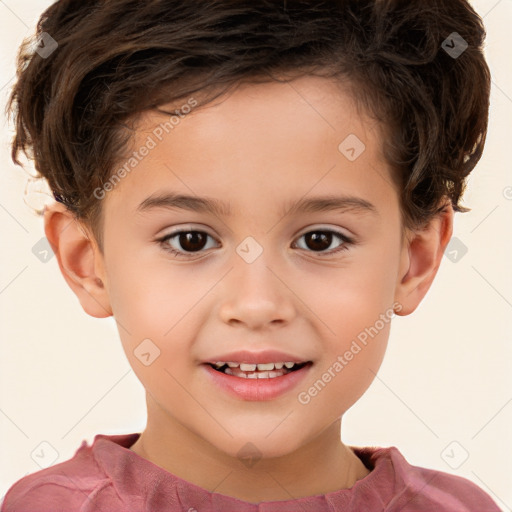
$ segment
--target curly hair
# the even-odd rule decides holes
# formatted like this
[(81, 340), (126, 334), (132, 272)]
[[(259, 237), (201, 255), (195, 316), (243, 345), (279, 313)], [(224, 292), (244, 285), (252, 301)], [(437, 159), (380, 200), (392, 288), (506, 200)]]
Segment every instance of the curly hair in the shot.
[[(276, 74), (291, 73), (296, 76), (315, 74), (348, 82), (354, 101), (386, 128), (381, 147), (399, 189), (403, 225), (418, 228), (442, 210), (441, 204), (449, 200), (456, 212), (470, 211), (459, 204), (468, 176), (482, 156), (487, 130), (491, 76), (482, 51), (486, 33), (483, 22), (466, 0), (292, 0), (200, 0), (118, 0), (100, 1), (59, 0), (50, 6), (38, 21), (36, 33), (21, 44), (17, 60), (17, 77), (6, 110), (15, 120), (16, 131), (12, 145), (12, 160), (20, 166), (20, 151), (33, 160), (38, 176), (46, 178), (56, 198), (65, 204), (77, 219), (87, 221), (102, 248), (101, 202), (92, 192), (106, 183), (134, 133), (127, 124), (143, 112), (191, 95), (200, 95), (205, 105), (236, 83), (277, 80)], [(50, 56), (40, 56), (34, 44), (49, 33), (59, 46)], [(449, 54), (455, 40), (468, 46), (460, 55)]]

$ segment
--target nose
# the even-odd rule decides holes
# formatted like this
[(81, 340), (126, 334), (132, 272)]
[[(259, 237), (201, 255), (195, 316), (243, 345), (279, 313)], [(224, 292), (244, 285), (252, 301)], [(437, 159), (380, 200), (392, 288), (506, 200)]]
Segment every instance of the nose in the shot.
[(235, 262), (235, 268), (227, 275), (223, 284), (222, 295), (223, 299), (219, 308), (219, 314), (222, 321), (233, 326), (242, 325), (251, 330), (260, 330), (290, 323), (296, 314), (296, 307), (293, 299), (295, 295), (289, 288), (283, 275), (274, 269), (264, 257), (265, 251), (255, 262), (248, 263), (241, 259)]

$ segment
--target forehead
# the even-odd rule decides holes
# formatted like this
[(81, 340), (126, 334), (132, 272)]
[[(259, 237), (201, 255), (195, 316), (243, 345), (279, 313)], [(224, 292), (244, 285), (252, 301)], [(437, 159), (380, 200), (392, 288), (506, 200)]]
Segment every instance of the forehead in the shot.
[[(226, 133), (236, 133), (237, 137), (233, 140), (238, 143), (252, 135), (259, 137), (254, 142), (260, 142), (267, 138), (266, 142), (272, 146), (286, 142), (298, 142), (309, 141), (313, 144), (327, 134), (342, 136), (344, 130), (351, 129), (358, 134), (361, 139), (381, 139), (381, 126), (377, 121), (358, 109), (357, 103), (350, 91), (349, 82), (308, 75), (286, 82), (269, 81), (262, 83), (240, 83), (223, 95), (206, 104), (190, 109), (187, 104), (196, 101), (193, 95), (175, 102), (159, 106), (158, 110), (146, 111), (140, 118), (138, 124), (139, 136), (169, 121), (169, 114), (186, 106), (189, 113), (179, 116), (178, 124), (194, 124), (191, 128), (195, 133), (213, 139), (220, 139)], [(230, 141), (222, 139), (223, 147)], [(199, 101), (203, 100), (203, 94), (199, 93)], [(243, 126), (244, 132), (237, 131)], [(178, 130), (183, 132), (187, 127)], [(379, 140), (377, 146), (381, 145)]]
[[(376, 121), (361, 113), (343, 83), (319, 77), (305, 76), (289, 82), (243, 83), (208, 104), (194, 107), (200, 99), (193, 96), (143, 113), (138, 120), (130, 151), (144, 154), (125, 178), (109, 194), (109, 201), (121, 201), (132, 208), (139, 206), (142, 197), (165, 185), (182, 193), (214, 196), (225, 199), (228, 194), (234, 201), (248, 199), (252, 192), (276, 198), (287, 192), (290, 199), (304, 195), (314, 188), (324, 187), (324, 192), (342, 179), (350, 193), (355, 181), (361, 181), (361, 171), (365, 172), (365, 183), (359, 183), (359, 191), (373, 194), (376, 178), (392, 185), (382, 154), (382, 128)], [(357, 160), (350, 160), (347, 150), (355, 149)], [(170, 115), (177, 109), (188, 111), (186, 115)]]

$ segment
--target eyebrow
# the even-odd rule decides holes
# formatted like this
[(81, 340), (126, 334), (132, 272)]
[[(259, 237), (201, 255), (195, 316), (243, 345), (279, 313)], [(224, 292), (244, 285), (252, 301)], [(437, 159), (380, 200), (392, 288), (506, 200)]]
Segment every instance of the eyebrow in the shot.
[[(229, 203), (214, 198), (193, 196), (169, 192), (167, 193), (153, 194), (142, 201), (137, 208), (138, 213), (160, 208), (169, 209), (182, 209), (202, 213), (209, 213), (223, 217), (231, 216), (232, 212)], [(293, 215), (299, 213), (309, 213), (333, 211), (339, 210), (359, 214), (371, 214), (379, 217), (379, 212), (373, 204), (362, 198), (347, 195), (337, 196), (330, 195), (306, 199), (304, 198), (294, 203), (289, 203), (282, 212), (282, 216)]]
[(137, 208), (138, 213), (158, 208), (173, 209), (183, 209), (196, 212), (212, 213), (219, 216), (230, 216), (231, 212), (229, 204), (213, 198), (193, 196), (168, 192), (170, 193), (164, 193), (151, 195), (141, 202)]

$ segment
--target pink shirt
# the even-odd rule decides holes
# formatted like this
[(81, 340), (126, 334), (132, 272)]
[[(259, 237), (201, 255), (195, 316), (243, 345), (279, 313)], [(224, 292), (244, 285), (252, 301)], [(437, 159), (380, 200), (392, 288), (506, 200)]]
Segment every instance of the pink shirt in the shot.
[(350, 447), (371, 471), (351, 488), (293, 500), (250, 503), (201, 488), (170, 473), (127, 449), (137, 440), (139, 433), (114, 436), (96, 435), (90, 447), (85, 440), (71, 459), (24, 477), (13, 485), (5, 496), (1, 512), (33, 512), (82, 511), (125, 512), (154, 511), (207, 512), (211, 511), (234, 512), (277, 512), (288, 511), (311, 512), (332, 511), (363, 512), (367, 511), (408, 512), (462, 512), (466, 511), (489, 512), (501, 511), (487, 494), (469, 480), (446, 473), (410, 465), (396, 448)]

